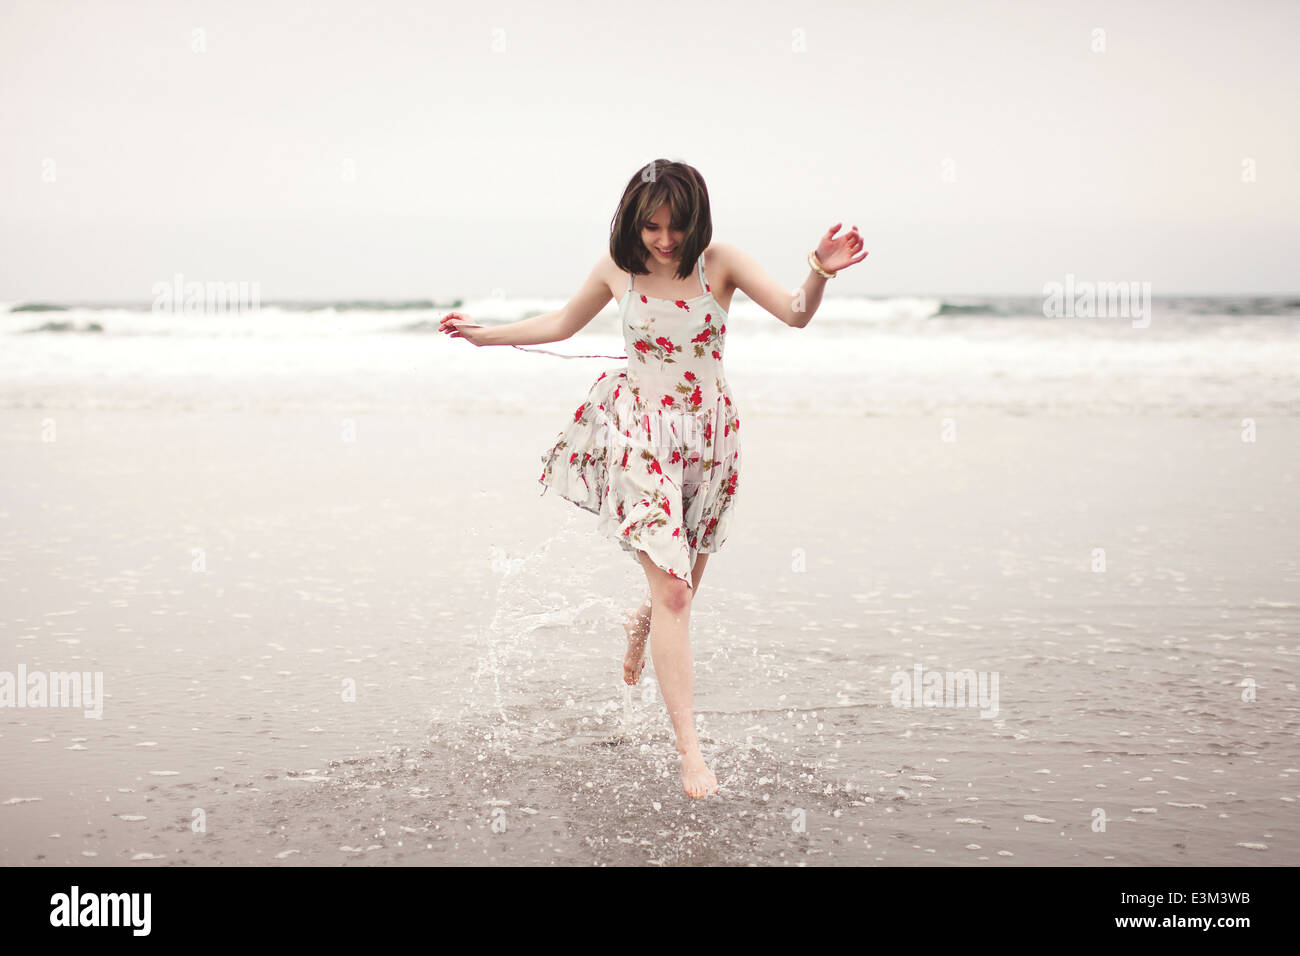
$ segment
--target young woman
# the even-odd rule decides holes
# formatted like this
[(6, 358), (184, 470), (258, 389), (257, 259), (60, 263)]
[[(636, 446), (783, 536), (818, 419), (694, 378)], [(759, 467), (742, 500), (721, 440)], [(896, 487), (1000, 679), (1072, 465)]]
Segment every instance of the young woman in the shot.
[(856, 226), (839, 236), (840, 222), (831, 227), (808, 256), (810, 272), (793, 296), (736, 247), (713, 242), (708, 190), (698, 171), (687, 164), (659, 159), (630, 178), (612, 222), (609, 255), (601, 258), (575, 296), (559, 311), (487, 328), (454, 311), (442, 317), (441, 331), (477, 346), (542, 344), (566, 340), (585, 326), (613, 298), (618, 300), (628, 366), (602, 374), (543, 459), (542, 485), (598, 516), (597, 529), (614, 537), (645, 568), (650, 599), (628, 615), (624, 680), (636, 685), (644, 665), (647, 639), (675, 735), (683, 789), (692, 798), (716, 793), (718, 782), (701, 755), (693, 716), (693, 669), (688, 620), (708, 556), (722, 548), (734, 510), (740, 470), (739, 414), (722, 367), (728, 307), (738, 289), (785, 324), (803, 329), (818, 309), (828, 277), (866, 257)]

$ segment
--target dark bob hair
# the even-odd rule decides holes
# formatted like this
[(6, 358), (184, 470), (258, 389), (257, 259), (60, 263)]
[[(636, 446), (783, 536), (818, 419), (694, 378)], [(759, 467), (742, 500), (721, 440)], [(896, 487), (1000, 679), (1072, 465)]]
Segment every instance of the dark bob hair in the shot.
[(637, 275), (649, 274), (644, 262), (648, 254), (640, 234), (662, 203), (667, 202), (671, 210), (671, 229), (684, 232), (677, 277), (687, 279), (695, 268), (697, 259), (710, 242), (712, 235), (711, 213), (707, 188), (698, 170), (685, 163), (657, 159), (636, 173), (628, 183), (611, 224), (610, 255), (621, 270)]

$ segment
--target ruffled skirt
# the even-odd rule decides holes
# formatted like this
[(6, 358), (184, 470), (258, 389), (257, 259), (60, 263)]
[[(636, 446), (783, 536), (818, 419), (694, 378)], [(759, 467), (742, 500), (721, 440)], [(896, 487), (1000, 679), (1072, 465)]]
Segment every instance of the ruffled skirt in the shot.
[(718, 552), (725, 541), (734, 512), (741, 459), (738, 412), (729, 395), (719, 392), (714, 403), (692, 413), (649, 408), (633, 391), (625, 369), (601, 374), (552, 447), (541, 456), (543, 493), (552, 486), (561, 497), (598, 516), (597, 531), (612, 536), (634, 559), (643, 550), (659, 568), (691, 585), (690, 572), (697, 554)]

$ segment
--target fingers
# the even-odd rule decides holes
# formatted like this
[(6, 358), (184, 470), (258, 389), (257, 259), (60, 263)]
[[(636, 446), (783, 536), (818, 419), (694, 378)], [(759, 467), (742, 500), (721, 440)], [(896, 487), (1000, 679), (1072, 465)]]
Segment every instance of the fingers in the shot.
[(470, 338), (460, 329), (474, 329), (483, 327), (470, 320), (462, 314), (454, 311), (446, 314), (440, 321), (439, 329), (450, 337), (455, 338)]
[(465, 318), (453, 318), (454, 313), (443, 318), (439, 329), (450, 338), (459, 338), (464, 339), (474, 345), (478, 345), (474, 338), (472, 333), (467, 334), (467, 330), (478, 330), (484, 327)]
[[(864, 241), (859, 232), (858, 226), (855, 224), (846, 232), (834, 240), (838, 251), (848, 251), (850, 258), (840, 269), (863, 261), (869, 253), (864, 247)], [(826, 235), (830, 238), (838, 228), (840, 224), (838, 224)]]
[[(830, 228), (826, 234), (826, 238), (834, 238), (836, 234), (842, 225), (842, 222), (838, 222)], [(857, 225), (853, 225), (849, 231), (843, 236), (839, 237), (841, 240), (855, 236), (859, 236)]]

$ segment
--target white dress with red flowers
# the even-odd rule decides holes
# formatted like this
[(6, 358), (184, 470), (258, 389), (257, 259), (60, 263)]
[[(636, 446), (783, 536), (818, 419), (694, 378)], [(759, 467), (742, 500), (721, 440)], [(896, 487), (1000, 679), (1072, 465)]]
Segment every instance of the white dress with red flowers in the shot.
[(632, 274), (619, 308), (629, 366), (601, 374), (552, 448), (542, 455), (541, 484), (598, 516), (597, 531), (613, 535), (632, 557), (644, 550), (656, 565), (688, 584), (696, 554), (717, 552), (725, 542), (734, 510), (741, 457), (738, 413), (722, 368), (727, 316), (714, 298), (705, 277), (701, 255), (698, 263), (702, 294), (687, 300), (665, 300), (634, 293)]

